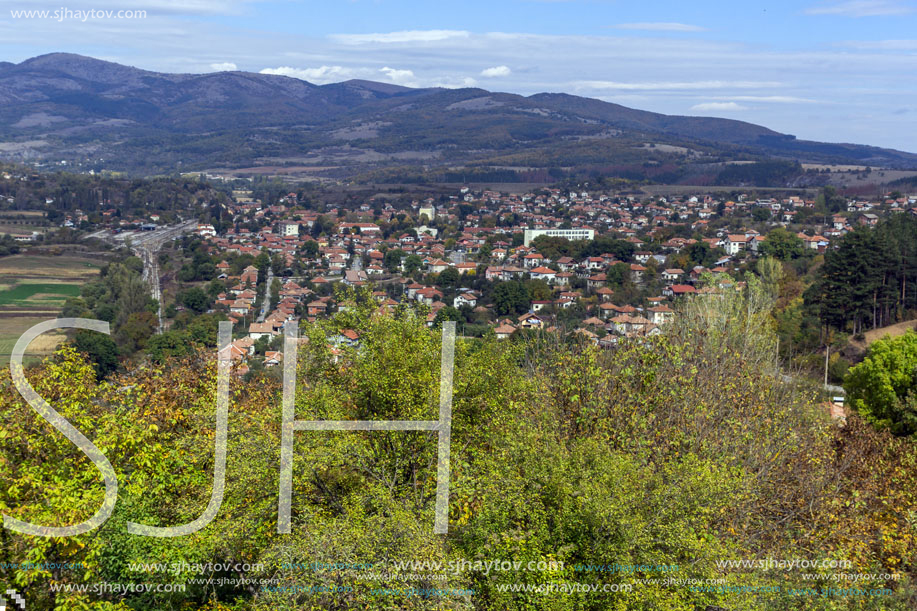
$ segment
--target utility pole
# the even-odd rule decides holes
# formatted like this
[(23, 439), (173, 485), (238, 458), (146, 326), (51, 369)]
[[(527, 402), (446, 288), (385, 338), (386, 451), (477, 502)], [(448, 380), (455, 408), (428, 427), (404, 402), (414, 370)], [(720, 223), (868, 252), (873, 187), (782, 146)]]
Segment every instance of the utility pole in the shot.
[(827, 389), (828, 383), (828, 369), (829, 361), (830, 347), (830, 343), (827, 343), (826, 346), (825, 367), (824, 374), (824, 384)]

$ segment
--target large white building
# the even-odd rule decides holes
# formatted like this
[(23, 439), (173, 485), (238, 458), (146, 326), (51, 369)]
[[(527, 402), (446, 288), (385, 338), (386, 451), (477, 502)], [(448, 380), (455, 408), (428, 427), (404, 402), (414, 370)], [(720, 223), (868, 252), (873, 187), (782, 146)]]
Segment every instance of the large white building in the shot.
[(280, 235), (286, 237), (294, 236), (298, 236), (300, 228), (299, 223), (295, 222), (281, 222), (278, 227)]
[(560, 237), (571, 241), (582, 240), (594, 240), (595, 230), (586, 228), (565, 229), (550, 229), (524, 229), (524, 245), (529, 246), (532, 240), (540, 236), (545, 235), (551, 237)]

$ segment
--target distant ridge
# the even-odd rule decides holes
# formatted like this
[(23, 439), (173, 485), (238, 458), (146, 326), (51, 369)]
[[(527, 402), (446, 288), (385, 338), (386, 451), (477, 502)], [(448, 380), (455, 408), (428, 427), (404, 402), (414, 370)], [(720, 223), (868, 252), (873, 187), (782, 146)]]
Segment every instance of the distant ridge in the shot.
[(755, 124), (728, 119), (664, 115), (564, 93), (541, 93), (527, 97), (478, 89), (412, 88), (357, 79), (320, 86), (291, 77), (238, 71), (203, 74), (162, 74), (75, 54), (52, 53), (18, 63), (0, 62), (0, 135), (7, 144), (0, 153), (10, 159), (105, 159), (105, 166), (143, 174), (214, 166), (243, 167), (264, 163), (296, 163), (334, 166), (339, 175), (350, 175), (391, 166), (429, 168), (465, 165), (535, 170), (563, 167), (572, 172), (606, 171), (661, 181), (708, 170), (700, 166), (733, 159), (806, 161), (917, 169), (916, 154), (869, 146), (802, 141)]

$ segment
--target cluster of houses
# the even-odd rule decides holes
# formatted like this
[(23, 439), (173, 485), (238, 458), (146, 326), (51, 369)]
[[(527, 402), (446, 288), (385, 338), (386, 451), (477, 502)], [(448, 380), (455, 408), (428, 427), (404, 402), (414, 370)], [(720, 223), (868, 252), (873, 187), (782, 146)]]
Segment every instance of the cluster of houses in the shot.
[[(504, 339), (521, 330), (559, 330), (558, 313), (573, 308), (579, 317), (572, 331), (568, 319), (563, 328), (607, 346), (624, 337), (642, 337), (660, 334), (675, 314), (674, 301), (688, 294), (703, 294), (701, 279), (705, 273), (728, 273), (759, 253), (773, 227), (785, 227), (800, 238), (805, 248), (821, 254), (834, 240), (861, 225), (875, 225), (883, 215), (898, 213), (917, 214), (917, 194), (874, 201), (849, 200), (845, 211), (827, 216), (806, 212), (816, 201), (795, 196), (773, 199), (740, 196), (729, 200), (710, 194), (649, 198), (645, 193), (593, 193), (552, 188), (523, 194), (463, 188), (455, 195), (405, 202), (381, 197), (352, 207), (323, 214), (300, 204), (294, 192), (265, 204), (240, 190), (225, 210), (236, 222), (223, 232), (204, 222), (195, 231), (206, 243), (227, 288), (212, 305), (249, 330), (247, 336), (233, 343), (233, 358), (242, 363), (253, 355), (258, 340), (278, 338), (286, 321), (326, 317), (338, 308), (326, 285), (373, 286), (380, 308), (390, 310), (407, 300), (429, 307), (428, 324), (446, 307), (473, 313), (476, 321), (486, 321), (498, 338)], [(250, 265), (237, 277), (229, 276), (232, 255), (257, 255), (266, 252), (284, 262), (280, 295), (270, 312), (255, 311), (259, 285), (258, 270)], [(530, 301), (526, 312), (516, 317), (499, 313), (477, 281), (481, 276), (491, 284), (521, 279), (543, 281), (551, 296)], [(550, 258), (537, 250), (538, 235), (584, 241), (607, 236), (633, 244), (633, 254), (623, 261), (609, 252), (584, 257), (559, 256)], [(638, 302), (618, 304), (607, 272), (617, 266), (625, 271), (630, 282), (646, 288)], [(711, 267), (671, 264), (700, 241), (721, 254)], [(436, 278), (451, 269), (459, 281), (444, 286)], [(278, 364), (282, 356), (270, 350), (264, 357), (265, 367)], [(754, 209), (765, 209), (768, 215), (752, 215)], [(79, 222), (79, 213), (66, 221)]]

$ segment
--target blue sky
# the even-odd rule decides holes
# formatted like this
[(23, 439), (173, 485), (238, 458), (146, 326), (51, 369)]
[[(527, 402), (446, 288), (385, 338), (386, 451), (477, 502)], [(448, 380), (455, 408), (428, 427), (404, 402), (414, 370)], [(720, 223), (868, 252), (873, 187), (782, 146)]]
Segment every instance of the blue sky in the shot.
[[(0, 0), (0, 60), (18, 62), (39, 54), (56, 51), (75, 52), (158, 71), (197, 72), (231, 69), (282, 74), (322, 84), (356, 77), (414, 86), (473, 86), (528, 95), (542, 91), (565, 92), (669, 114), (720, 116), (753, 122), (806, 139), (873, 144), (917, 152), (917, 0), (819, 0), (723, 2), (584, 0), (470, 0), (449, 3), (388, 0), (134, 0)], [(13, 19), (11, 10), (146, 10), (146, 19)]]

